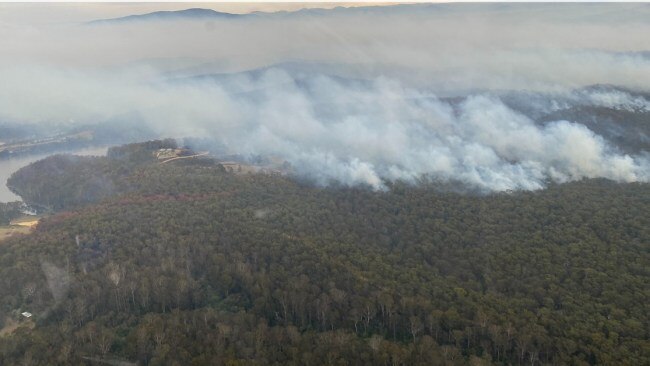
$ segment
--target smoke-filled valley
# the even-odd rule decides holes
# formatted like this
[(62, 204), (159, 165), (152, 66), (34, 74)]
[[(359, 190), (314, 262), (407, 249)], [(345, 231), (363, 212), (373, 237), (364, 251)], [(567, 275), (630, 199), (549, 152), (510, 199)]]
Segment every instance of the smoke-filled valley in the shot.
[[(395, 180), (457, 182), (481, 191), (529, 190), (543, 188), (549, 183), (601, 177), (623, 182), (647, 182), (650, 176), (648, 149), (650, 145), (648, 78), (650, 74), (647, 4), (549, 5), (448, 4), (358, 8), (225, 16), (208, 10), (75, 23), (39, 23), (30, 26), (3, 21), (0, 30), (13, 36), (0, 41), (9, 56), (0, 61), (0, 120), (3, 125), (33, 125), (40, 133), (104, 128), (95, 135), (115, 144), (157, 137), (198, 138), (216, 155), (271, 156), (291, 163), (292, 172), (320, 184), (367, 185), (379, 190)], [(111, 141), (105, 130), (115, 123), (130, 126)]]
[(0, 365), (388, 365), (545, 365), (650, 365), (650, 316), (648, 312), (650, 271), (650, 6), (646, 4), (430, 4), (314, 8), (316, 4), (209, 3), (188, 10), (189, 4), (161, 3), (59, 4), (0, 4), (0, 179), (7, 189), (0, 189)]

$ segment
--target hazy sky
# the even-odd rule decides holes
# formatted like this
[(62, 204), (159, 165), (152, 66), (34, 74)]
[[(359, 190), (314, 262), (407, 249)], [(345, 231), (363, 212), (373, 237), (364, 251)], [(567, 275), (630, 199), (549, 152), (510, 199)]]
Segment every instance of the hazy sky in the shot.
[(247, 13), (257, 11), (271, 12), (282, 11), (293, 11), (305, 8), (331, 8), (341, 6), (345, 7), (383, 5), (390, 5), (397, 4), (397, 2), (334, 2), (318, 2), (285, 2), (281, 3), (265, 2), (240, 2), (202, 3), (198, 2), (152, 3), (125, 3), (121, 2), (105, 3), (0, 3), (0, 22), (31, 24), (67, 22), (82, 22), (95, 19), (119, 17), (135, 14), (142, 14), (157, 11), (169, 11), (193, 8), (202, 8), (231, 13)]
[[(545, 93), (545, 108), (555, 111), (574, 104), (650, 112), (650, 100), (621, 90), (584, 92), (579, 89), (600, 83), (647, 92), (650, 67), (650, 4), (451, 4), (374, 9), (228, 19), (189, 19), (85, 25), (86, 21), (162, 10), (208, 7), (224, 11), (271, 10), (267, 4), (155, 4), (2, 4), (0, 13), (0, 120), (33, 124), (42, 128), (108, 123), (114, 120), (145, 124), (160, 137), (202, 136), (211, 138), (228, 153), (279, 157), (290, 162), (298, 172), (326, 185), (331, 179), (347, 184), (367, 184), (381, 190), (386, 180), (416, 181), (422, 177), (460, 181), (486, 190), (539, 189), (550, 180), (561, 182), (588, 177), (606, 177), (621, 181), (650, 181), (650, 156), (646, 152), (632, 156), (622, 152), (578, 122), (559, 120), (539, 125), (530, 117), (508, 107), (494, 94), (506, 90), (527, 93)], [(196, 76), (253, 70), (257, 72), (230, 75), (229, 82)], [(466, 95), (466, 99), (456, 105), (438, 97)]]

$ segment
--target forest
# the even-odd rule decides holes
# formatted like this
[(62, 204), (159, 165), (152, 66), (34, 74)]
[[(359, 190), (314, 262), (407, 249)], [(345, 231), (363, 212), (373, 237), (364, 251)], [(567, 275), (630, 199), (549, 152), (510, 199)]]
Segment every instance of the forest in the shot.
[(22, 215), (21, 209), (23, 208), (21, 202), (10, 202), (6, 203), (0, 202), (0, 225), (8, 225), (13, 219), (17, 218)]
[[(54, 156), (25, 167), (12, 176), (8, 185), (29, 205), (49, 213), (29, 235), (17, 235), (0, 243), (0, 365), (628, 365), (650, 365), (650, 184), (592, 179), (553, 185), (541, 190), (485, 194), (458, 192), (432, 184), (389, 183), (386, 191), (340, 186), (319, 187), (292, 177), (275, 174), (233, 174), (211, 158), (183, 159), (161, 165), (154, 156), (157, 149), (177, 147), (171, 139), (111, 148), (105, 157)], [(34, 315), (28, 319), (19, 315), (26, 310)]]

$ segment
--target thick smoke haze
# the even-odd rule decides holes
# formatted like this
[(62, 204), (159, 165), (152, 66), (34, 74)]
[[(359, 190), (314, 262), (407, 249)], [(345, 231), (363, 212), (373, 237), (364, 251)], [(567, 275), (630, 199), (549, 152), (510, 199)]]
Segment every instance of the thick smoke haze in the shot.
[(307, 61), (347, 66), (335, 71), (348, 76), (372, 78), (378, 75), (390, 76), (420, 87), (435, 87), (437, 93), (486, 88), (517, 89), (547, 89), (598, 84), (611, 84), (645, 89), (645, 79), (639, 76), (650, 73), (649, 56), (650, 4), (446, 4), (335, 10), (329, 12), (258, 16), (232, 19), (125, 22), (90, 25), (82, 23), (29, 24), (11, 22), (10, 11), (0, 22), (0, 44), (3, 54), (0, 65), (44, 64), (62, 67), (115, 69), (144, 64), (178, 75), (192, 75), (198, 72), (233, 72), (262, 67), (287, 61)]
[[(209, 138), (224, 153), (271, 156), (289, 161), (295, 172), (324, 185), (334, 181), (347, 185), (363, 184), (382, 190), (388, 181), (401, 180), (416, 182), (426, 179), (461, 182), (485, 191), (543, 188), (548, 182), (564, 182), (584, 178), (603, 177), (623, 182), (650, 181), (650, 161), (647, 149), (630, 155), (577, 121), (558, 120), (539, 123), (530, 115), (510, 107), (500, 96), (504, 93), (529, 93), (530, 110), (553, 112), (578, 106), (603, 108), (650, 115), (647, 93), (650, 79), (650, 6), (644, 4), (460, 5), (408, 6), (251, 16), (235, 19), (156, 21), (99, 24), (46, 24), (0, 23), (0, 49), (8, 51), (0, 61), (0, 121), (52, 127), (99, 124), (121, 118), (144, 124), (158, 136)], [(613, 85), (618, 88), (584, 88), (599, 84)]]

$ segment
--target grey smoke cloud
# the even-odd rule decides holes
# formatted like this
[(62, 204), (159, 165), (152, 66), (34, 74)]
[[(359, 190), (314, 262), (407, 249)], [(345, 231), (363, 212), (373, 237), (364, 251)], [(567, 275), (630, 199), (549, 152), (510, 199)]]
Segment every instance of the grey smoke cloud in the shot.
[[(643, 156), (631, 156), (619, 153), (602, 138), (582, 125), (565, 121), (556, 121), (543, 126), (505, 106), (498, 98), (482, 94), (472, 95), (455, 108), (431, 94), (403, 86), (399, 81), (380, 77), (369, 84), (351, 84), (322, 75), (296, 81), (290, 73), (280, 69), (270, 69), (255, 79), (243, 76), (226, 87), (210, 80), (167, 83), (125, 82), (110, 80), (101, 73), (96, 75), (29, 71), (42, 82), (38, 93), (34, 95), (29, 87), (21, 89), (25, 76), (16, 72), (2, 77), (6, 82), (15, 82), (10, 92), (0, 94), (0, 111), (18, 111), (19, 101), (31, 100), (11, 118), (35, 121), (101, 121), (134, 111), (161, 136), (210, 136), (229, 152), (250, 155), (278, 156), (290, 162), (300, 174), (308, 176), (321, 184), (337, 181), (347, 185), (366, 184), (382, 190), (385, 180), (403, 180), (413, 182), (425, 178), (461, 181), (484, 190), (539, 189), (548, 181), (564, 182), (585, 177), (604, 177), (627, 182), (648, 181), (648, 159)], [(620, 92), (611, 93), (614, 97), (605, 98), (603, 92), (595, 91), (582, 97), (582, 103), (603, 103), (608, 106), (644, 105), (648, 100)]]
[[(572, 90), (594, 84), (612, 84), (633, 90), (647, 90), (647, 77), (650, 73), (648, 6), (623, 4), (592, 7), (569, 4), (562, 8), (516, 5), (499, 10), (490, 6), (450, 7), (453, 11), (414, 12), (404, 8), (398, 11), (368, 14), (355, 12), (314, 17), (263, 18), (240, 21), (156, 22), (105, 26), (55, 25), (49, 29), (0, 24), (0, 32), (10, 32), (12, 37), (0, 37), (0, 45), (11, 56), (0, 59), (0, 119), (47, 126), (99, 123), (121, 115), (135, 115), (161, 136), (209, 136), (230, 153), (277, 156), (290, 162), (297, 173), (325, 185), (334, 180), (347, 185), (365, 184), (383, 190), (386, 181), (399, 180), (414, 182), (424, 179), (459, 181), (487, 191), (543, 188), (549, 181), (562, 182), (589, 177), (603, 177), (626, 182), (650, 180), (649, 154), (630, 155), (619, 152), (610, 143), (581, 124), (561, 120), (538, 125), (530, 117), (510, 109), (496, 95), (500, 90), (535, 91), (558, 97), (556, 102), (541, 107), (555, 111), (574, 105), (599, 106), (637, 112), (650, 112), (650, 102), (644, 97), (617, 90)], [(298, 60), (303, 62), (284, 67), (214, 79), (192, 77), (201, 73), (234, 71)], [(452, 103), (438, 97), (449, 95), (470, 95), (461, 102)], [(598, 17), (605, 9), (617, 17)]]
[(234, 20), (210, 20), (124, 23), (100, 26), (61, 23), (51, 24), (13, 23), (8, 15), (4, 22), (0, 19), (0, 48), (4, 51), (0, 66), (21, 63), (86, 68), (120, 68), (141, 64), (153, 65), (173, 74), (190, 75), (200, 72), (220, 72), (239, 71), (291, 60), (348, 65), (337, 71), (345, 76), (372, 78), (381, 75), (393, 77), (414, 86), (435, 88), (437, 92), (485, 88), (494, 89), (552, 89), (606, 83), (635, 88), (647, 88), (643, 75), (650, 73), (650, 41), (646, 35), (650, 33), (650, 6), (643, 4), (458, 4), (436, 7), (411, 7), (383, 8), (374, 12), (357, 10), (335, 11), (323, 15), (265, 16)]

